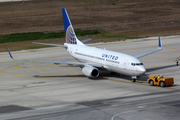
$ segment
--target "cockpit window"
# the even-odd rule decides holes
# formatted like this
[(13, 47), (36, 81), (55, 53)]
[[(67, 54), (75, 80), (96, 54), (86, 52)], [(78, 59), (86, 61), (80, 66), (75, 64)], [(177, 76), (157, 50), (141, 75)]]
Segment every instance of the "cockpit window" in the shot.
[(132, 66), (138, 66), (143, 65), (143, 63), (131, 63)]

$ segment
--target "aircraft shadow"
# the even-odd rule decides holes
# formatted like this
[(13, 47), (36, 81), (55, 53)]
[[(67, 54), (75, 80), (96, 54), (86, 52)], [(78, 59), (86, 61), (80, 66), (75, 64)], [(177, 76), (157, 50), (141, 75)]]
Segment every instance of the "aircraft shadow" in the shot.
[(49, 78), (62, 77), (86, 77), (83, 75), (59, 75), (49, 76), (45, 76), (37, 75), (33, 77), (40, 78)]
[[(131, 81), (131, 77), (130, 76), (122, 75), (115, 73), (108, 74), (107, 72), (104, 72), (99, 75), (101, 76), (108, 77), (112, 77), (121, 78), (126, 80)], [(168, 66), (164, 66), (151, 68), (146, 69), (146, 72), (148, 72), (164, 69), (174, 67), (176, 67), (176, 65), (166, 65)], [(141, 76), (138, 78), (136, 79), (142, 81), (147, 81), (148, 77), (149, 79), (149, 74), (145, 73), (145, 74)]]
[(157, 70), (169, 68), (174, 67), (176, 67), (176, 65), (166, 65), (168, 66), (163, 66), (159, 67), (151, 68), (146, 69), (146, 72), (156, 71)]
[[(87, 77), (85, 76), (83, 74), (81, 75), (59, 75), (49, 76), (45, 76), (37, 75), (32, 77), (41, 78), (54, 78), (67, 77), (67, 78), (74, 77), (72, 78), (76, 77), (80, 77), (85, 78)], [(102, 80), (107, 79), (103, 77), (105, 76), (101, 76), (97, 78), (88, 78), (91, 80)]]
[[(105, 71), (100, 71), (100, 74), (98, 78), (88, 78), (91, 80), (103, 80), (108, 78), (106, 77), (110, 78), (112, 77), (125, 79), (126, 80), (131, 81), (131, 77), (130, 76), (122, 75), (121, 75), (117, 73), (109, 73)], [(83, 77), (81, 78), (85, 77), (84, 78), (86, 77), (82, 74), (78, 74), (80, 75), (64, 75), (48, 76), (43, 76), (37, 75), (33, 77), (40, 78), (51, 78), (55, 77), (53, 78), (58, 77)], [(159, 67), (151, 68), (146, 69), (147, 72), (155, 71), (157, 70), (169, 68), (174, 67), (176, 67), (176, 65), (166, 65), (168, 66), (163, 66)], [(148, 79), (149, 75), (150, 74), (145, 73), (147, 74), (145, 74), (138, 78), (138, 80), (142, 81), (146, 81)]]

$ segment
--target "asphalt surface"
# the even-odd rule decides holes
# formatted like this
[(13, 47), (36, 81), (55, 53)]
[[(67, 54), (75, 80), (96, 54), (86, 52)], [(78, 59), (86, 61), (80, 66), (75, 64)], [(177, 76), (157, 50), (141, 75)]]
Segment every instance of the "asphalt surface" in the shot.
[[(131, 77), (127, 76), (122, 76), (118, 74), (112, 74), (102, 73), (99, 79), (89, 79), (83, 75), (80, 68), (76, 67), (71, 67), (64, 65), (57, 65), (41, 63), (21, 62), (13, 61), (9, 56), (7, 52), (3, 53), (0, 53), (0, 117), (1, 120), (131, 120), (129, 119), (138, 120), (142, 119), (151, 120), (157, 119), (160, 120), (179, 120), (180, 116), (180, 83), (179, 79), (180, 75), (180, 66), (176, 66), (175, 58), (180, 57), (179, 36), (172, 37), (162, 37), (163, 50), (157, 53), (144, 57), (140, 59), (144, 64), (147, 70), (146, 74), (137, 79), (141, 81), (146, 81), (149, 75), (163, 75), (166, 77), (174, 77), (175, 85), (168, 87), (150, 86), (146, 83), (131, 83)], [(121, 52), (134, 55), (151, 50), (157, 49), (158, 37), (143, 39), (135, 40), (129, 40), (118, 42), (90, 44), (93, 46)], [(43, 60), (66, 61), (75, 61), (66, 51), (64, 48), (55, 47), (51, 48), (47, 48), (34, 50), (27, 50), (12, 52), (13, 58), (24, 59)]]

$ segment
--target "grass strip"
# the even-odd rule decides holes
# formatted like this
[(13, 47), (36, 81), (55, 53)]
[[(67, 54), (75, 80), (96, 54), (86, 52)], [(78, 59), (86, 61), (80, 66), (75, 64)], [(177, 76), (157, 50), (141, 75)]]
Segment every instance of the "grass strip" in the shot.
[[(59, 32), (45, 33), (41, 32), (37, 32), (21, 33), (17, 33), (5, 35), (0, 35), (0, 43), (18, 42), (28, 41), (39, 40), (51, 39), (60, 38), (64, 38), (65, 36), (64, 30)], [(129, 36), (117, 34), (108, 33), (108, 32), (101, 30), (84, 30), (76, 29), (75, 32), (77, 36), (78, 36), (95, 35), (99, 37), (108, 38), (119, 38), (123, 40), (128, 39), (136, 39), (141, 37), (139, 37)]]
[[(17, 33), (5, 35), (0, 35), (0, 43), (18, 42), (28, 41), (39, 40), (51, 39), (60, 38), (64, 38), (65, 36), (65, 35), (64, 31), (59, 31), (61, 32), (45, 33), (41, 32), (37, 32), (21, 33)], [(101, 33), (101, 31), (97, 30), (82, 30), (76, 29), (78, 30), (75, 30), (76, 35), (79, 36), (92, 35), (96, 35)]]

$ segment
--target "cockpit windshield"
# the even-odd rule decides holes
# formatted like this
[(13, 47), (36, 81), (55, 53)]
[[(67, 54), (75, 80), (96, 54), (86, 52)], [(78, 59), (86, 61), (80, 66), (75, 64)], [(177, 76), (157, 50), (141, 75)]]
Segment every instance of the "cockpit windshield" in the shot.
[(143, 65), (143, 63), (131, 63), (132, 66), (138, 66)]

